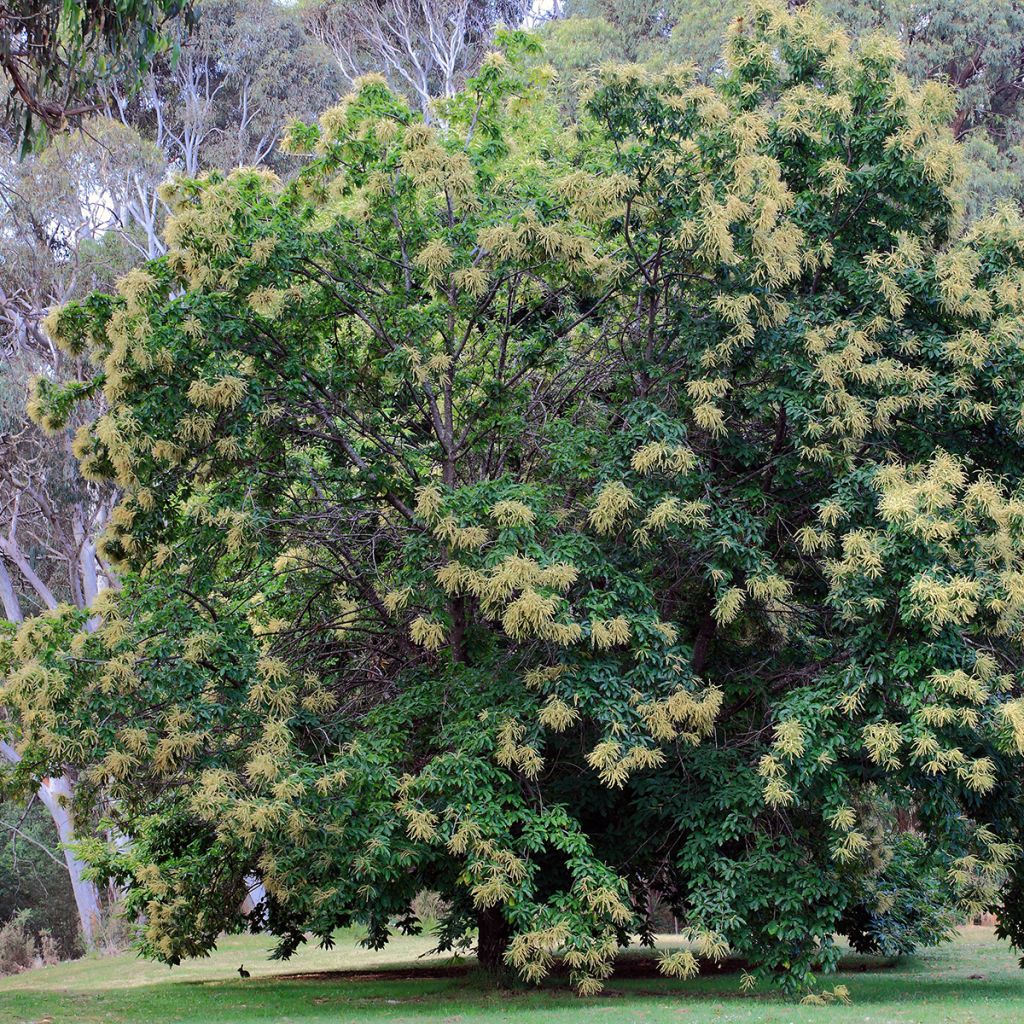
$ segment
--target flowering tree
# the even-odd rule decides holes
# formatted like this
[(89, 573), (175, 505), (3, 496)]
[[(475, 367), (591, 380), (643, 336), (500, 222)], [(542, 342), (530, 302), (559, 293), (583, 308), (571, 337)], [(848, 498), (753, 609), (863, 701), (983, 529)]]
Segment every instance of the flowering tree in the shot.
[[(128, 127), (96, 117), (87, 123), (88, 139), (58, 136), (46, 149), (23, 161), (7, 160), (0, 170), (0, 202), (5, 210), (0, 235), (0, 616), (10, 625), (65, 603), (87, 609), (102, 587), (114, 582), (93, 544), (118, 496), (109, 486), (81, 480), (71, 448), (74, 427), (96, 415), (96, 409), (83, 404), (63, 431), (48, 437), (28, 420), (25, 411), (26, 384), (35, 373), (54, 378), (79, 372), (40, 327), (48, 306), (106, 287), (149, 251), (144, 234), (136, 230), (139, 205), (165, 171), (161, 156)], [(30, 791), (47, 807), (62, 844), (76, 840), (73, 809), (74, 769), (43, 778)], [(102, 914), (99, 888), (85, 877), (85, 866), (67, 844), (64, 853), (84, 939), (93, 943)], [(0, 770), (21, 758), (14, 746), (0, 741)]]
[[(1019, 490), (1023, 399), (1024, 224), (1007, 213), (956, 240), (959, 152), (949, 133), (950, 97), (939, 85), (911, 88), (886, 42), (850, 43), (813, 14), (758, 0), (730, 33), (726, 74), (712, 86), (628, 67), (607, 74), (579, 124), (564, 126), (543, 98), (544, 72), (521, 70), (529, 38), (511, 33), (431, 127), (373, 77), (313, 126), (295, 125), (288, 145), (314, 156), (291, 186), (257, 170), (176, 183), (167, 255), (127, 275), (116, 290), (55, 311), (47, 327), (65, 349), (91, 357), (95, 375), (36, 389), (34, 418), (56, 429), (79, 400), (102, 391), (110, 410), (77, 435), (82, 472), (124, 488), (99, 553), (122, 568), (124, 585), (83, 612), (63, 608), (23, 624), (4, 652), (24, 776), (80, 766), (79, 798), (104, 802), (131, 847), (84, 851), (144, 915), (143, 950), (170, 962), (210, 949), (220, 931), (244, 927), (238, 901), (253, 874), (267, 886), (253, 920), (281, 937), (281, 952), (359, 920), (375, 945), (416, 924), (410, 903), (424, 887), (444, 894), (443, 947), (478, 927), (480, 958), (539, 980), (560, 954), (582, 992), (594, 991), (631, 933), (651, 938), (648, 893), (660, 894), (707, 957), (732, 949), (760, 976), (799, 990), (835, 964), (837, 930), (870, 947), (905, 908), (906, 843), (876, 825), (873, 808), (887, 801), (920, 827), (914, 858), (936, 863), (967, 908), (994, 907), (1016, 937), (1024, 911), (1017, 889), (1024, 719), (1019, 660), (1024, 571)], [(690, 950), (663, 958), (665, 972), (686, 975), (698, 968)]]

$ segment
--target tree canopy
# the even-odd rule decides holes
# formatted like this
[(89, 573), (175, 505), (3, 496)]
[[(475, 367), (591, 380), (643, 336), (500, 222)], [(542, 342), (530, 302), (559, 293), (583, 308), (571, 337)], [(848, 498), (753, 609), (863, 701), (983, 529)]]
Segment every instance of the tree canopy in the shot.
[[(955, 100), (939, 83), (910, 84), (889, 41), (849, 38), (813, 13), (756, 0), (730, 30), (724, 73), (705, 85), (679, 69), (609, 68), (572, 124), (545, 99), (548, 71), (525, 60), (536, 43), (512, 32), (429, 126), (373, 75), (314, 125), (293, 125), (287, 147), (310, 158), (293, 183), (257, 169), (180, 180), (168, 189), (167, 254), (47, 319), (52, 337), (95, 368), (76, 381), (39, 380), (31, 412), (56, 430), (81, 400), (102, 395), (108, 408), (75, 439), (83, 473), (124, 489), (100, 548), (124, 581), (87, 609), (60, 608), (25, 623), (0, 646), (4, 702), (16, 710), (23, 785), (70, 766), (81, 772), (78, 799), (97, 803), (131, 845), (92, 844), (83, 854), (127, 889), (128, 911), (144, 914), (143, 951), (169, 962), (210, 949), (220, 931), (264, 926), (280, 937), (282, 954), (356, 920), (382, 945), (393, 928), (417, 928), (411, 902), (423, 888), (443, 895), (442, 948), (479, 926), (481, 954), (536, 981), (562, 956), (580, 992), (595, 991), (630, 934), (651, 938), (648, 892), (661, 896), (708, 958), (731, 952), (751, 964), (744, 985), (770, 979), (799, 991), (837, 963), (837, 931), (870, 949), (892, 920), (905, 921), (906, 840), (877, 825), (880, 802), (914, 815), (927, 839), (913, 857), (950, 881), (964, 909), (994, 908), (1018, 945), (1024, 938), (1019, 882), (1024, 736), (1021, 642), (1024, 608), (1024, 222), (1007, 209), (960, 237), (962, 159), (949, 129)], [(662, 958), (666, 973), (693, 974), (697, 959), (689, 949)], [(254, 876), (267, 892), (247, 921), (238, 904)]]
[(167, 44), (162, 30), (169, 19), (182, 15), (191, 20), (190, 0), (124, 0), (84, 4), (73, 0), (17, 0), (0, 8), (0, 67), (9, 89), (5, 102), (3, 130), (15, 141), (32, 135), (34, 128), (60, 128), (71, 118), (95, 111), (96, 98), (93, 92), (97, 84), (116, 74), (138, 75)]
[[(817, 8), (857, 36), (883, 31), (904, 46), (907, 71), (915, 82), (931, 78), (951, 85), (957, 97), (953, 128), (959, 138), (974, 130), (989, 134), (1005, 146), (1020, 140), (1020, 103), (1024, 90), (1024, 12), (1020, 0), (818, 0)], [(610, 59), (692, 61), (707, 72), (719, 64), (721, 39), (729, 22), (744, 11), (742, 0), (714, 3), (703, 0), (629, 0), (626, 4), (609, 0), (569, 0), (564, 7), (569, 19), (551, 23), (555, 54), (571, 62), (573, 50), (586, 49), (602, 39), (602, 55)], [(808, 0), (793, 0), (791, 7), (804, 6)]]

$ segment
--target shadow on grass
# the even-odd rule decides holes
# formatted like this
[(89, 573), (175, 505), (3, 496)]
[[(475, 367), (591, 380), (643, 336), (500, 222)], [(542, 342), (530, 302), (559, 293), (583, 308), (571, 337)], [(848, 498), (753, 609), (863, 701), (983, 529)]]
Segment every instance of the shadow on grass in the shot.
[[(730, 1003), (791, 1002), (784, 994), (765, 985), (752, 994), (739, 992), (737, 976), (748, 964), (733, 957), (717, 964), (702, 960), (700, 975), (684, 982), (661, 975), (656, 957), (629, 952), (618, 959), (615, 973), (601, 994), (581, 1001), (568, 983), (567, 972), (557, 966), (539, 987), (515, 981), (503, 986), (494, 984), (473, 960), (414, 966), (399, 964), (370, 969), (334, 969), (265, 976), (250, 981), (209, 979), (181, 981), (182, 985), (200, 989), (213, 987), (239, 995), (251, 988), (264, 993), (274, 989), (279, 998), (304, 993), (319, 1005), (334, 1002), (371, 1007), (397, 1003), (432, 1011), (440, 1004), (454, 999), (480, 1007), (499, 999), (525, 1003), (539, 1001), (555, 1005), (639, 999), (702, 1001), (711, 1000)], [(835, 975), (820, 975), (822, 988), (843, 982), (853, 988), (856, 1002), (862, 1006), (896, 1002), (957, 1000), (967, 993), (996, 999), (1024, 997), (1024, 978), (1002, 973), (971, 979), (968, 967), (944, 966), (943, 976), (937, 977), (932, 966), (916, 957), (898, 959), (852, 954), (843, 958)]]
[[(371, 969), (359, 968), (315, 970), (264, 976), (251, 983), (282, 982), (350, 982), (355, 983), (413, 981), (465, 978), (477, 980), (483, 988), (490, 988), (489, 979), (473, 960), (456, 957), (446, 963), (417, 966), (394, 964)], [(658, 958), (644, 953), (628, 952), (618, 956), (612, 981), (656, 979), (666, 983), (670, 981), (660, 970)], [(902, 965), (899, 959), (854, 955), (841, 959), (838, 973), (869, 972), (875, 973), (889, 971)], [(748, 962), (737, 958), (728, 958), (717, 962), (698, 957), (700, 968), (699, 979), (733, 975), (748, 969)], [(556, 961), (551, 970), (547, 987), (560, 988), (559, 982), (568, 977), (569, 969)], [(224, 984), (226, 979), (193, 979), (182, 983), (196, 986)], [(503, 990), (531, 990), (535, 987), (511, 981), (499, 987)]]
[(79, 1021), (91, 1024), (139, 1024), (143, 1021), (197, 1024), (267, 1024), (285, 1020), (315, 1024), (429, 1023), (463, 1019), (474, 1024), (535, 1020), (551, 1024), (595, 1022), (674, 1024), (680, 1012), (696, 1024), (773, 1021), (830, 1024), (840, 1017), (849, 1022), (865, 1019), (931, 1022), (971, 1021), (971, 1011), (986, 1007), (981, 1017), (987, 1024), (1016, 1024), (1024, 1019), (1024, 975), (988, 961), (985, 978), (969, 980), (976, 966), (941, 957), (908, 958), (898, 962), (846, 958), (841, 973), (819, 978), (823, 989), (838, 983), (849, 985), (855, 1005), (823, 1011), (796, 1005), (796, 1001), (765, 985), (752, 994), (739, 991), (738, 961), (685, 982), (659, 976), (653, 958), (633, 954), (623, 958), (620, 970), (600, 995), (584, 999), (577, 997), (564, 977), (551, 977), (538, 987), (496, 988), (474, 962), (378, 965), (366, 968), (258, 976), (244, 981), (236, 977), (164, 981), (121, 990), (13, 992), (0, 1001), (0, 1021)]
[[(575, 1019), (573, 1008), (612, 1009), (624, 1020), (646, 1002), (658, 1021), (670, 1019), (672, 1003), (684, 1005), (696, 1020), (716, 1020), (723, 1012), (745, 1021), (760, 1020), (773, 1007), (792, 1006), (794, 1019), (805, 1020), (804, 1008), (772, 986), (762, 984), (751, 994), (739, 991), (739, 974), (747, 965), (734, 957), (717, 964), (703, 960), (701, 975), (684, 982), (661, 975), (657, 959), (646, 948), (623, 952), (602, 994), (581, 1000), (570, 987), (566, 971), (557, 969), (538, 987), (515, 982), (499, 988), (480, 970), (474, 958), (436, 958), (411, 964), (408, 959), (349, 967), (300, 970), (242, 980), (226, 970), (223, 977), (184, 978), (137, 986), (129, 993), (90, 995), (66, 992), (63, 997), (76, 1006), (87, 1004), (136, 1014), (102, 1020), (137, 1022), (140, 1006), (174, 1005), (177, 1021), (242, 1021), (236, 1012), (272, 1014), (274, 1018), (359, 1021), (391, 1020), (398, 1006), (405, 1020), (421, 1024), (464, 1013), (489, 1022), (495, 1014), (540, 1014), (547, 1020)], [(1001, 948), (989, 942), (979, 945), (959, 944), (901, 959), (846, 953), (835, 975), (819, 975), (820, 989), (843, 983), (849, 987), (856, 1007), (875, 1017), (882, 1011), (917, 1005), (941, 1011), (947, 1021), (976, 1000), (994, 1007), (1024, 1007), (1024, 976)], [(1024, 1012), (1005, 1020), (1024, 1020)]]

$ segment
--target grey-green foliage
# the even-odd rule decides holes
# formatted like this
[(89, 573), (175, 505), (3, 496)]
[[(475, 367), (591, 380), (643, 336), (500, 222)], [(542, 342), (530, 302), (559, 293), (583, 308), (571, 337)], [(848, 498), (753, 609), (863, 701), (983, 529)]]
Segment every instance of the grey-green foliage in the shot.
[(855, 35), (877, 30), (898, 38), (905, 47), (908, 73), (917, 81), (929, 78), (948, 81), (958, 93), (958, 110), (953, 130), (960, 136), (978, 127), (1003, 144), (1010, 144), (1021, 136), (1020, 106), (1024, 91), (1024, 5), (1018, 0), (821, 0), (820, 7), (841, 22)]
[(1002, 202), (1008, 202), (1019, 207), (1024, 206), (1024, 143), (1019, 142), (1001, 149), (985, 134), (975, 133), (964, 140), (969, 177), (965, 195), (965, 213), (968, 221), (973, 222)]
[[(603, 23), (607, 28), (601, 35), (610, 43), (614, 38), (614, 47), (608, 46), (603, 55), (606, 59), (618, 61), (641, 61), (694, 63), (708, 72), (720, 62), (726, 28), (742, 7), (740, 0), (671, 0), (667, 3), (659, 3), (654, 0), (569, 0), (564, 9), (569, 21), (586, 20)], [(592, 38), (597, 31), (591, 24), (583, 34)], [(571, 39), (574, 33), (567, 29), (560, 34), (560, 38)]]
[(275, 164), (282, 160), (276, 145), (286, 124), (292, 119), (308, 117), (339, 98), (346, 88), (326, 49), (309, 34), (295, 10), (271, 0), (213, 0), (203, 5), (204, 17), (196, 43), (211, 67), (221, 89), (217, 105), (217, 129), (207, 144), (207, 166), (231, 167), (252, 162)]
[(178, 0), (95, 0), (6, 0), (0, 7), (0, 136), (4, 143), (22, 143), (27, 150), (40, 128), (53, 133), (93, 111), (98, 87), (116, 75), (133, 84), (168, 43), (164, 33), (169, 21), (179, 16), (186, 26), (192, 23), (192, 4)]
[(245, 165), (269, 165), (280, 171), (292, 165), (277, 147), (286, 125), (293, 119), (304, 119), (336, 101), (346, 88), (329, 52), (309, 33), (297, 9), (269, 0), (204, 0), (198, 29), (182, 39), (178, 59), (165, 58), (157, 62), (143, 89), (135, 95), (112, 93), (111, 106), (163, 151), (171, 168), (190, 176), (215, 168), (225, 169)]
[(152, 192), (165, 173), (164, 154), (132, 128), (108, 118), (95, 117), (85, 122), (85, 131), (57, 135), (46, 148), (21, 161), (9, 154), (0, 164), (0, 244), (0, 350), (34, 348), (49, 352), (50, 345), (39, 333), (38, 324), (48, 306), (105, 285), (125, 271), (137, 259), (151, 254), (144, 226)]
[(544, 41), (544, 61), (550, 63), (557, 72), (555, 91), (560, 104), (568, 113), (573, 114), (579, 109), (581, 97), (595, 80), (598, 68), (609, 62), (619, 62), (625, 59), (625, 44), (619, 28), (603, 17), (580, 17), (552, 21), (543, 26), (541, 33)]
[(498, 25), (515, 28), (521, 25), (531, 6), (529, 0), (299, 0), (306, 26), (331, 51), (338, 68), (350, 85), (366, 73), (384, 74), (392, 88), (409, 99), (430, 121), (436, 100), (452, 96), (478, 68), (483, 57), (493, 46)]
[(725, 34), (728, 26), (739, 13), (742, 7), (740, 0), (723, 0), (719, 3), (709, 3), (705, 0), (674, 0), (672, 7), (676, 18), (665, 44), (672, 59), (678, 62), (695, 64), (706, 74), (720, 68)]
[(573, 0), (565, 5), (566, 14), (570, 17), (582, 17), (602, 20), (615, 27), (622, 60), (642, 60), (649, 55), (652, 48), (664, 43), (673, 26), (679, 21), (674, 3), (662, 4), (647, 0)]

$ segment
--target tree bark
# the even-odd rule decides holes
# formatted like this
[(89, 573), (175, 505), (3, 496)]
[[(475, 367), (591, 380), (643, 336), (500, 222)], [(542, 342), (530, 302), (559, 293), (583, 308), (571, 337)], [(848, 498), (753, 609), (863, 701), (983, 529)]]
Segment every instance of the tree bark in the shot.
[(250, 875), (245, 878), (246, 893), (240, 906), (240, 911), (244, 917), (249, 917), (260, 903), (266, 900), (266, 890), (260, 879), (254, 875)]
[(50, 813), (57, 830), (77, 907), (83, 935), (88, 946), (93, 946), (97, 940), (101, 918), (101, 906), (99, 890), (95, 883), (84, 877), (85, 866), (65, 844), (73, 843), (76, 839), (71, 808), (72, 792), (71, 784), (65, 777), (45, 779), (38, 792), (40, 798)]
[[(99, 890), (95, 883), (84, 877), (85, 865), (64, 845), (63, 854), (78, 912), (82, 932), (87, 944), (91, 946), (95, 943), (101, 921), (101, 904)], [(71, 782), (65, 777), (45, 779), (37, 791), (38, 796), (50, 814), (58, 834), (61, 845), (75, 842), (74, 825), (71, 806), (73, 794)], [(16, 749), (4, 740), (0, 739), (0, 756), (15, 765), (21, 758)]]
[(477, 955), (480, 966), (496, 979), (503, 979), (508, 971), (503, 957), (510, 943), (511, 930), (500, 908), (494, 907), (479, 911), (477, 915), (478, 933)]
[(14, 589), (13, 582), (2, 557), (0, 557), (0, 602), (3, 606), (5, 616), (10, 622), (19, 623), (23, 621), (23, 614), (20, 606), (20, 602)]

